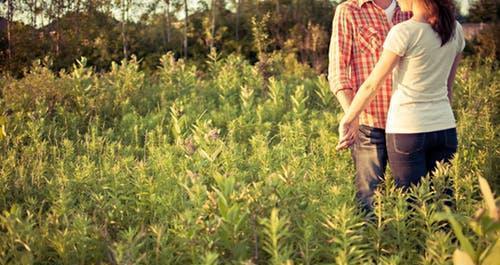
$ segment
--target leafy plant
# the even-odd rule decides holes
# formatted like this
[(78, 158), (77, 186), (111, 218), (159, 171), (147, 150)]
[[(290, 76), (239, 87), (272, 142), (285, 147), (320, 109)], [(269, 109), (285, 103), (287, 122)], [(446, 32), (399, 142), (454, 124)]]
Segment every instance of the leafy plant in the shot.
[[(449, 208), (445, 208), (446, 212), (437, 216), (437, 219), (448, 220), (460, 244), (461, 248), (456, 250), (453, 254), (453, 261), (455, 265), (490, 265), (497, 264), (500, 259), (500, 209), (487, 182), (483, 177), (479, 176), (479, 184), (484, 200), (485, 208), (481, 208), (476, 212), (474, 216), (470, 219), (460, 215), (454, 215)], [(458, 220), (468, 219), (469, 228), (477, 235), (478, 239), (474, 240), (464, 234), (462, 225)], [(476, 240), (476, 245), (471, 242)]]
[[(160, 68), (153, 72), (142, 70), (138, 58), (115, 63), (110, 72), (96, 72), (82, 59), (66, 72), (54, 73), (42, 62), (35, 64), (22, 79), (0, 77), (0, 264), (365, 264), (451, 264), (456, 246), (454, 235), (434, 216), (443, 210), (444, 202), (457, 201), (452, 216), (462, 227), (462, 234), (469, 242), (460, 245), (460, 253), (466, 253), (478, 265), (491, 260), (498, 251), (498, 225), (490, 207), (492, 200), (488, 199), (487, 208), (468, 219), (482, 204), (480, 193), (489, 194), (484, 184), (476, 185), (477, 175), (489, 180), (493, 193), (498, 193), (499, 145), (498, 137), (498, 65), (488, 61), (466, 59), (459, 70), (453, 101), (459, 138), (459, 148), (451, 165), (439, 166), (435, 176), (424, 178), (419, 185), (404, 192), (396, 188), (389, 171), (376, 193), (374, 216), (366, 217), (357, 210), (352, 161), (348, 152), (336, 152), (337, 130), (341, 110), (329, 88), (326, 79), (291, 56), (278, 53), (266, 54), (266, 61), (253, 65), (238, 55), (223, 55), (212, 52), (209, 59), (202, 64), (176, 59), (172, 52), (162, 56)], [(444, 191), (452, 187), (452, 196)]]

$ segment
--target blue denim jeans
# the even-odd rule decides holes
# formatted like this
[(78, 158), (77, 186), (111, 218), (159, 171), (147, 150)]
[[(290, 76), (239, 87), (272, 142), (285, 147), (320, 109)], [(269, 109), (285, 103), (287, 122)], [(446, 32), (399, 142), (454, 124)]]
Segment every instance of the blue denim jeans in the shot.
[(356, 197), (362, 209), (368, 211), (372, 211), (373, 198), (374, 192), (380, 182), (383, 180), (388, 158), (386, 147), (386, 138), (384, 129), (370, 127), (360, 124), (358, 138), (351, 148), (351, 152), (355, 167), (355, 175)]
[(387, 148), (390, 167), (395, 180), (396, 185), (405, 189), (413, 184), (417, 184), (423, 176), (435, 170), (437, 161), (449, 162), (452, 158), (457, 149), (458, 142), (456, 128), (449, 129), (422, 133), (400, 134), (386, 134)]
[[(421, 178), (435, 169), (437, 161), (449, 162), (456, 151), (458, 143), (456, 130), (455, 128), (431, 132), (410, 134), (386, 134), (383, 129), (360, 125), (358, 139), (352, 147), (351, 152), (356, 170), (355, 176), (356, 194), (357, 199), (361, 207), (368, 212), (372, 211), (374, 191), (383, 179), (387, 163), (389, 162), (396, 186), (406, 189), (413, 184), (417, 184)], [(452, 192), (451, 188), (444, 191), (450, 195)]]

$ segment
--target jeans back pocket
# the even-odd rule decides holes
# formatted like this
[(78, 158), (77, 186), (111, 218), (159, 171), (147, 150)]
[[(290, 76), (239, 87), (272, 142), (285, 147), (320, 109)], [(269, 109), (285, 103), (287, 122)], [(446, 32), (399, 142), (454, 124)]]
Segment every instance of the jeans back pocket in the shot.
[(391, 134), (388, 136), (393, 138), (393, 142), (392, 140), (394, 151), (397, 153), (407, 155), (418, 152), (424, 149), (425, 139), (425, 133), (417, 133), (415, 134)]

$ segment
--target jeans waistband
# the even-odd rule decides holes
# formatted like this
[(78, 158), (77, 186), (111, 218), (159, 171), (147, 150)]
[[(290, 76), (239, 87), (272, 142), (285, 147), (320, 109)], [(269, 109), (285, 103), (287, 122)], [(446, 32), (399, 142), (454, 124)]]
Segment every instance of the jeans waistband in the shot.
[(363, 129), (375, 132), (378, 132), (385, 133), (385, 129), (381, 128), (373, 127), (361, 124), (358, 126)]

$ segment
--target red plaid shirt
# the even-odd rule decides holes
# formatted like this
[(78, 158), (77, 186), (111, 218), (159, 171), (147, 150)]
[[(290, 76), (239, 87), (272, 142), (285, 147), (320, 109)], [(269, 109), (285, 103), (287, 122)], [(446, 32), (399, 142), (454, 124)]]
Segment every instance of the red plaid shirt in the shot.
[[(383, 49), (382, 46), (386, 36), (392, 26), (408, 19), (411, 17), (411, 12), (402, 12), (397, 6), (391, 23), (389, 23), (386, 14), (382, 8), (378, 6), (371, 0), (349, 0), (337, 6), (332, 26), (332, 33), (329, 54), (329, 62), (328, 77), (331, 90), (336, 94), (339, 90), (351, 90), (355, 93), (372, 71), (380, 56)], [(392, 78), (389, 77), (378, 90), (376, 96), (360, 115), (360, 124), (380, 128), (385, 128), (388, 108), (392, 91)]]

